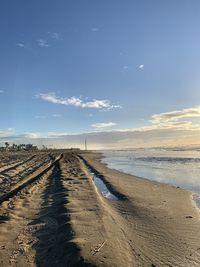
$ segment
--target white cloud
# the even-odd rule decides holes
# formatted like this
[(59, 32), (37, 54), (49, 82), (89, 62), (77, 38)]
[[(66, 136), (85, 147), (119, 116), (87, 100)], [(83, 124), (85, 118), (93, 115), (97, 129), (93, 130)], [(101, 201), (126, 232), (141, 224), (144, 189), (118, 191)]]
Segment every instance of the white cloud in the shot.
[(17, 43), (16, 45), (19, 47), (24, 48), (26, 46), (22, 43)]
[(0, 94), (5, 92), (4, 91), (4, 90), (0, 90)]
[(109, 100), (100, 100), (94, 99), (90, 101), (84, 101), (83, 99), (75, 97), (63, 97), (55, 96), (57, 95), (53, 92), (49, 93), (41, 93), (38, 95), (36, 97), (49, 102), (51, 103), (64, 105), (69, 106), (79, 107), (84, 108), (89, 108), (102, 109), (109, 110), (115, 108), (119, 108), (122, 106), (111, 104)]
[(137, 128), (127, 129), (119, 129), (119, 131), (123, 132), (127, 131), (136, 132), (143, 132), (157, 130), (164, 130), (168, 129), (181, 130), (189, 130), (191, 131), (200, 130), (200, 124), (198, 123), (194, 123), (191, 121), (183, 121), (180, 119), (185, 118), (192, 118), (199, 117), (200, 119), (200, 106), (196, 106), (198, 107), (195, 107), (179, 110), (168, 112), (156, 114), (152, 115), (152, 120), (148, 121), (152, 124), (150, 125)]
[(144, 67), (144, 65), (142, 64), (138, 66), (138, 69), (143, 69)]
[(153, 115), (152, 118), (151, 122), (155, 124), (166, 122), (171, 122), (176, 121), (182, 118), (191, 117), (189, 118), (196, 117), (200, 117), (200, 106), (196, 106), (198, 107), (189, 108), (168, 112), (156, 114)]
[(40, 133), (36, 132), (28, 132), (24, 134), (24, 138), (31, 139), (38, 139), (42, 137), (42, 135)]
[(98, 129), (102, 129), (115, 126), (116, 124), (117, 126), (117, 124), (113, 122), (110, 122), (106, 123), (100, 123), (92, 124), (91, 126), (94, 128)]
[(49, 45), (47, 41), (43, 39), (38, 39), (37, 42), (39, 46), (45, 48), (49, 47)]
[(51, 36), (51, 38), (58, 40), (60, 38), (60, 34), (56, 32), (54, 32), (50, 34)]
[(144, 132), (160, 130), (168, 130), (172, 129), (177, 130), (192, 130), (190, 131), (196, 130), (200, 130), (200, 124), (193, 124), (192, 122), (188, 121), (182, 121), (180, 122), (173, 122), (169, 123), (169, 122), (158, 124), (154, 124), (152, 125), (135, 128), (122, 129), (118, 129), (117, 131), (122, 132)]

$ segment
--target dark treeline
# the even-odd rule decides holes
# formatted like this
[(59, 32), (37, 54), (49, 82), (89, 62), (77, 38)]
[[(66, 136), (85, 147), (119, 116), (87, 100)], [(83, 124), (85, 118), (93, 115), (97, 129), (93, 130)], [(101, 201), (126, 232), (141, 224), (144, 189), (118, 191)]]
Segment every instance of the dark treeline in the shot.
[(5, 142), (5, 146), (0, 147), (0, 151), (34, 151), (38, 150), (38, 147), (32, 144), (13, 144), (11, 145), (7, 142)]

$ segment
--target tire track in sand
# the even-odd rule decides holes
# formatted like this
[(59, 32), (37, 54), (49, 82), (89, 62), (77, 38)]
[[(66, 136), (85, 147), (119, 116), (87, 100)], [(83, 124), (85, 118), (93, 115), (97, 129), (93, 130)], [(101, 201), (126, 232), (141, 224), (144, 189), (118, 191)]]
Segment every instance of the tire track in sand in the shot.
[(29, 266), (39, 266), (43, 267), (48, 266), (92, 266), (88, 263), (85, 263), (80, 254), (80, 249), (72, 240), (74, 233), (70, 223), (70, 215), (66, 206), (68, 202), (68, 189), (62, 184), (65, 177), (61, 170), (61, 165), (65, 163), (59, 158), (37, 179), (28, 184), (14, 195), (9, 201), (4, 201), (0, 207), (1, 211), (0, 232), (0, 266), (4, 267), (11, 266), (18, 266), (22, 267)]

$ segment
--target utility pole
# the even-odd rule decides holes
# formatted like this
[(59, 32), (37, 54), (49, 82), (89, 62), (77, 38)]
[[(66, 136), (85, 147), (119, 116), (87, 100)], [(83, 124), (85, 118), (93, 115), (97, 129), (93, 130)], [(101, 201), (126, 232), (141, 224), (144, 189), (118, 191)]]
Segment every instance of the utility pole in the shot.
[(87, 139), (85, 139), (85, 149), (87, 152)]

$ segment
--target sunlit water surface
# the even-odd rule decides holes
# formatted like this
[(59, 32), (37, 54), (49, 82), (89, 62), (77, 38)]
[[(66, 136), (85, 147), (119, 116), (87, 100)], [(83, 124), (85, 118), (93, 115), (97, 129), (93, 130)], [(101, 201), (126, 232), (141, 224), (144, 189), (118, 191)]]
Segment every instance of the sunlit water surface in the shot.
[(103, 156), (102, 162), (107, 164), (109, 168), (115, 169), (123, 172), (156, 181), (169, 184), (191, 190), (199, 194), (200, 194), (200, 148), (196, 148), (160, 149), (144, 149), (108, 151), (103, 151)]

